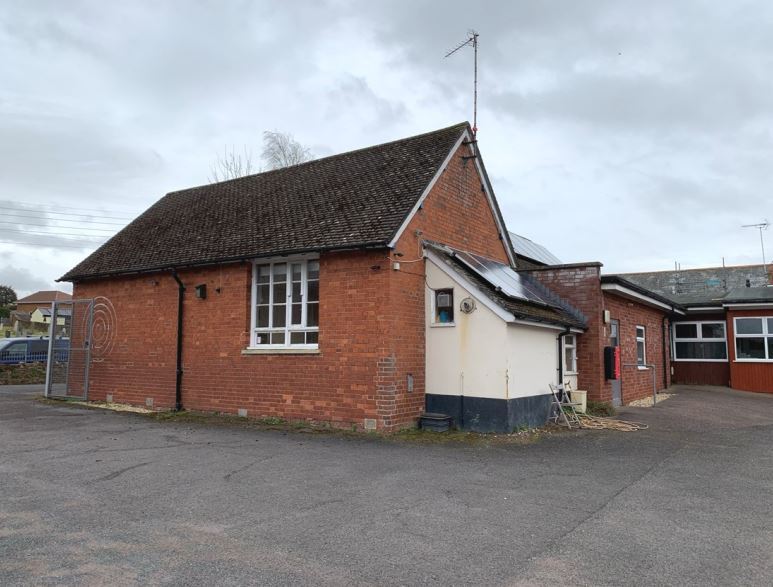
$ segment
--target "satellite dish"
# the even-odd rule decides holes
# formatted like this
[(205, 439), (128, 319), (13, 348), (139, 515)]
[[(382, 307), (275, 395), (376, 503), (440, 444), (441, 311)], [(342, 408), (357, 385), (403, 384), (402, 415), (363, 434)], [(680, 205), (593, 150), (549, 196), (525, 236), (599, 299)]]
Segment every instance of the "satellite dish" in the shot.
[(474, 299), (470, 297), (468, 297), (461, 300), (460, 305), (460, 309), (463, 313), (468, 314), (472, 313), (476, 309), (476, 305)]

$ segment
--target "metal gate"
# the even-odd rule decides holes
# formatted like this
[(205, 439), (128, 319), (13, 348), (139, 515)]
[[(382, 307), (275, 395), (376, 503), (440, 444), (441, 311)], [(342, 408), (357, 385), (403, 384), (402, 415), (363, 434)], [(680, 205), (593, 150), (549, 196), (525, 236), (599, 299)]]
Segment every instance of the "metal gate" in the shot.
[(51, 309), (45, 390), (45, 397), (54, 397), (87, 399), (88, 395), (94, 303), (90, 298), (82, 300), (60, 301), (53, 302)]

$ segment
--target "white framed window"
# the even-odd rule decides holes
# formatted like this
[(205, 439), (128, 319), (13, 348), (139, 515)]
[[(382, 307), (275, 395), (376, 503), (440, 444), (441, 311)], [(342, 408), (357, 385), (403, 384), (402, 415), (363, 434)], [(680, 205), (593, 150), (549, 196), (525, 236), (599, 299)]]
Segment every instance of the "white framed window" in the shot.
[(637, 325), (636, 328), (636, 341), (637, 363), (638, 367), (642, 367), (646, 366), (646, 327)]
[(576, 346), (577, 342), (576, 335), (570, 334), (562, 337), (564, 364), (565, 374), (569, 375), (573, 375), (577, 373), (577, 361)]
[(250, 347), (259, 349), (304, 348), (318, 348), (319, 328), (319, 258), (306, 257), (264, 261), (255, 261), (253, 265), (251, 334)]
[(734, 322), (736, 361), (773, 361), (773, 317), (735, 317)]
[(672, 325), (672, 352), (674, 361), (727, 362), (727, 349), (725, 323), (721, 321), (693, 321), (691, 322), (677, 322)]
[(454, 326), (454, 292), (452, 288), (446, 288), (444, 289), (438, 289), (433, 291), (432, 302), (432, 324), (436, 326)]

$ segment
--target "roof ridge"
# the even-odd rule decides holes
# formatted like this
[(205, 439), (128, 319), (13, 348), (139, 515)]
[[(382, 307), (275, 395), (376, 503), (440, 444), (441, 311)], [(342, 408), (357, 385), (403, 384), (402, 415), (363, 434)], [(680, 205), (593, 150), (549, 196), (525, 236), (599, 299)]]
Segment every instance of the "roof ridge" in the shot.
[(615, 273), (610, 275), (643, 275), (657, 273), (680, 273), (696, 271), (703, 271), (716, 270), (731, 269), (754, 268), (765, 268), (766, 271), (769, 265), (773, 265), (773, 264), (767, 263), (764, 265), (757, 263), (755, 264), (735, 265), (704, 267), (685, 269), (674, 269), (662, 270)]
[(212, 183), (202, 184), (168, 192), (167, 195), (185, 192), (208, 186), (219, 186), (260, 176), (265, 176), (278, 173), (283, 172), (289, 169), (295, 169), (317, 163), (361, 152), (378, 149), (387, 146), (417, 139), (451, 130), (458, 127), (462, 130), (470, 127), (469, 122), (465, 121), (443, 128), (434, 130), (403, 138), (387, 141), (377, 144), (337, 153), (323, 157), (284, 167), (263, 171), (256, 173)]

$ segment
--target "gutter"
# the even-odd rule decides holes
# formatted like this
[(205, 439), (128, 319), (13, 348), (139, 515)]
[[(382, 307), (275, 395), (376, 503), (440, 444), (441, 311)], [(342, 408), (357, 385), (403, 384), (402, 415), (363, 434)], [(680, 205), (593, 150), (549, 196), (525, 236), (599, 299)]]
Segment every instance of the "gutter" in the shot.
[(662, 351), (663, 373), (663, 381), (664, 389), (668, 389), (668, 378), (666, 370), (668, 368), (670, 368), (667, 363), (666, 348), (666, 338), (670, 331), (667, 325), (668, 323), (668, 316), (663, 316), (662, 321)]
[(185, 287), (178, 275), (176, 268), (172, 268), (172, 276), (178, 285), (178, 300), (177, 323), (177, 339), (176, 362), (176, 375), (175, 398), (175, 411), (182, 411), (182, 381), (183, 371), (182, 360), (183, 326), (183, 306)]

